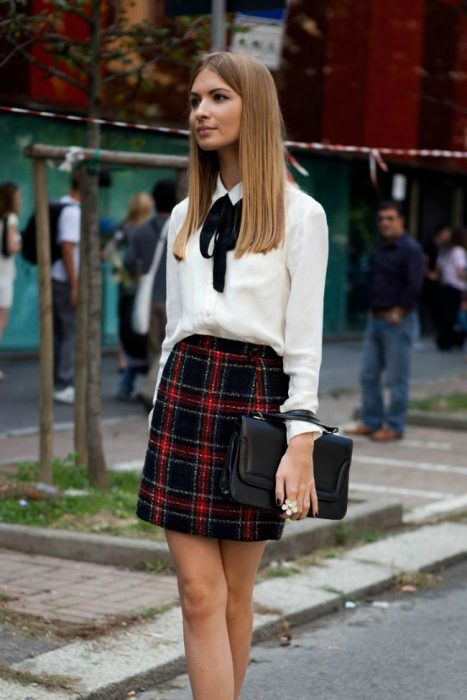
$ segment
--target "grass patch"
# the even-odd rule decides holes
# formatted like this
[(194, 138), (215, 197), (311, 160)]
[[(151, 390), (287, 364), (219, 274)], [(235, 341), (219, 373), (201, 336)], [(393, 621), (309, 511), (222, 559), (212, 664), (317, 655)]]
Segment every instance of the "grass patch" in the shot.
[(467, 393), (453, 393), (446, 395), (435, 395), (421, 399), (413, 400), (410, 403), (411, 408), (422, 411), (443, 412), (467, 412)]
[(336, 546), (344, 546), (349, 543), (351, 534), (349, 526), (346, 522), (340, 522), (336, 529), (334, 533), (334, 542)]
[(365, 530), (358, 532), (355, 536), (358, 544), (369, 544), (378, 541), (387, 537), (389, 533), (375, 530)]
[(288, 564), (287, 565), (278, 563), (278, 564), (267, 567), (263, 572), (265, 576), (270, 577), (288, 577), (297, 573), (301, 573), (301, 569), (295, 566)]
[(435, 587), (442, 581), (442, 577), (431, 573), (414, 571), (416, 572), (407, 572), (403, 573), (396, 578), (396, 589), (403, 592), (406, 588), (412, 588), (417, 592), (422, 592)]
[(139, 571), (142, 571), (146, 573), (157, 574), (167, 570), (169, 568), (167, 562), (162, 559), (156, 559), (152, 560), (144, 560), (139, 562), (134, 568)]
[(172, 604), (165, 604), (165, 605), (149, 607), (135, 613), (131, 617), (135, 620), (149, 620), (169, 610), (175, 606)]
[[(39, 477), (39, 466), (37, 462), (25, 462), (18, 464), (14, 470), (9, 469), (0, 471), (0, 521), (5, 523), (49, 527), (79, 531), (153, 539), (161, 541), (165, 540), (163, 531), (145, 522), (137, 520), (135, 512), (140, 476), (135, 472), (108, 472), (108, 489), (100, 489), (90, 486), (85, 465), (75, 465), (74, 455), (70, 455), (65, 459), (56, 459), (53, 463), (53, 483), (60, 491), (59, 495), (45, 498), (35, 488)], [(64, 492), (68, 489), (79, 489), (84, 491), (83, 495), (68, 495)]]
[(43, 688), (54, 690), (59, 689), (69, 691), (74, 691), (74, 685), (79, 679), (65, 676), (49, 674), (36, 674), (29, 672), (16, 670), (1, 664), (0, 667), (0, 678), (17, 683), (24, 686), (37, 685)]

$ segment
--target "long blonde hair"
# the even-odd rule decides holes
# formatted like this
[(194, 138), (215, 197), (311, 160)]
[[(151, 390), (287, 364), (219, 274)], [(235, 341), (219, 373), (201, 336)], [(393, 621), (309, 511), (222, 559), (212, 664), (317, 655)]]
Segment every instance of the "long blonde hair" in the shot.
[[(235, 251), (235, 257), (241, 257), (245, 252), (264, 253), (280, 246), (283, 241), (285, 226), (285, 165), (283, 151), (283, 122), (274, 81), (267, 68), (259, 61), (246, 54), (220, 52), (207, 55), (194, 70), (189, 86), (190, 91), (197, 75), (206, 68), (218, 74), (242, 99), (242, 111), (239, 144), (239, 156), (243, 193), (241, 225)], [(204, 151), (197, 145), (194, 133), (190, 129), (189, 200), (187, 215), (174, 243), (173, 252), (177, 259), (184, 259), (188, 239), (202, 224), (210, 208), (219, 169), (217, 153)]]

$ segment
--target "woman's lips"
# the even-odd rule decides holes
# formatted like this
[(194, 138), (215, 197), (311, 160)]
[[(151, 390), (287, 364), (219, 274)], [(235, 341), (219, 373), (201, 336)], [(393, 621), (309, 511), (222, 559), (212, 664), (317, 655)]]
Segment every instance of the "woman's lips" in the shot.
[(214, 130), (213, 128), (209, 127), (200, 127), (197, 131), (198, 135), (203, 136), (208, 134)]

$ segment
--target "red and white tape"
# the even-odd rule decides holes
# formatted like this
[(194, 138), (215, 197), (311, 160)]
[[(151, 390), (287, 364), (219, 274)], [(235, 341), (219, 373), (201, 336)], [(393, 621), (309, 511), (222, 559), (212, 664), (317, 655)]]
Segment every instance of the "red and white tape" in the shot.
[[(289, 151), (289, 149), (367, 155), (369, 159), (370, 176), (373, 184), (377, 189), (377, 168), (388, 172), (388, 167), (382, 156), (396, 156), (410, 158), (417, 157), (426, 158), (463, 159), (467, 158), (467, 151), (434, 149), (406, 149), (382, 147), (378, 148), (373, 147), (323, 143), (319, 142), (299, 142), (286, 140), (285, 145), (285, 151), (287, 160), (294, 169), (303, 176), (309, 176), (308, 172)], [(0, 106), (0, 111), (76, 122), (93, 123), (120, 128), (132, 129), (186, 137), (190, 134), (188, 130), (111, 120), (93, 118), (82, 116), (56, 113), (48, 111), (43, 111), (17, 107)]]
[[(467, 151), (434, 149), (406, 149), (396, 148), (359, 146), (313, 142), (285, 141), (286, 148), (346, 153), (356, 153), (375, 156), (376, 160), (381, 156), (423, 157), (454, 159), (467, 159)], [(101, 125), (163, 133), (188, 137), (188, 130), (110, 120), (102, 119), (94, 119), (89, 117), (49, 112), (16, 107), (0, 106), (0, 111), (55, 119), (59, 119), (77, 122), (96, 123)]]

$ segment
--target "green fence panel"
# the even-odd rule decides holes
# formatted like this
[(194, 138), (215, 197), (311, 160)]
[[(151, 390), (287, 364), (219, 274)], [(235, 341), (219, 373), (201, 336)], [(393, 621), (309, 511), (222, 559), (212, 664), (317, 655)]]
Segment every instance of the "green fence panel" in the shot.
[(342, 161), (313, 156), (309, 154), (300, 153), (294, 155), (308, 172), (309, 176), (303, 176), (293, 170), (293, 175), (300, 187), (322, 204), (326, 213), (329, 229), (329, 258), (325, 294), (324, 330), (326, 334), (344, 333), (348, 330), (347, 325), (348, 263), (348, 222), (350, 202), (350, 165)]
[[(85, 127), (79, 124), (23, 115), (0, 114), (0, 181), (12, 181), (20, 185), (22, 196), (22, 208), (20, 218), (20, 227), (24, 227), (33, 210), (34, 202), (31, 160), (23, 155), (23, 148), (32, 142), (66, 146), (85, 146)], [(18, 255), (15, 259), (17, 271), (14, 290), (14, 300), (9, 323), (0, 346), (0, 350), (29, 350), (39, 348), (39, 324), (37, 296), (37, 270)], [(176, 176), (175, 169), (144, 169), (115, 167), (109, 169), (111, 176), (111, 187), (100, 189), (100, 216), (116, 224), (125, 217), (129, 197), (136, 192), (151, 191), (156, 180)], [(104, 128), (102, 132), (102, 149), (182, 155), (187, 153), (187, 140), (171, 136), (113, 128)], [(102, 321), (103, 341), (105, 345), (114, 345), (117, 341), (118, 326), (117, 311), (118, 295), (116, 286), (109, 269), (104, 265), (103, 274), (103, 317)], [(69, 182), (69, 175), (59, 170), (55, 164), (47, 168), (47, 181), (49, 198), (56, 198), (66, 193)]]

